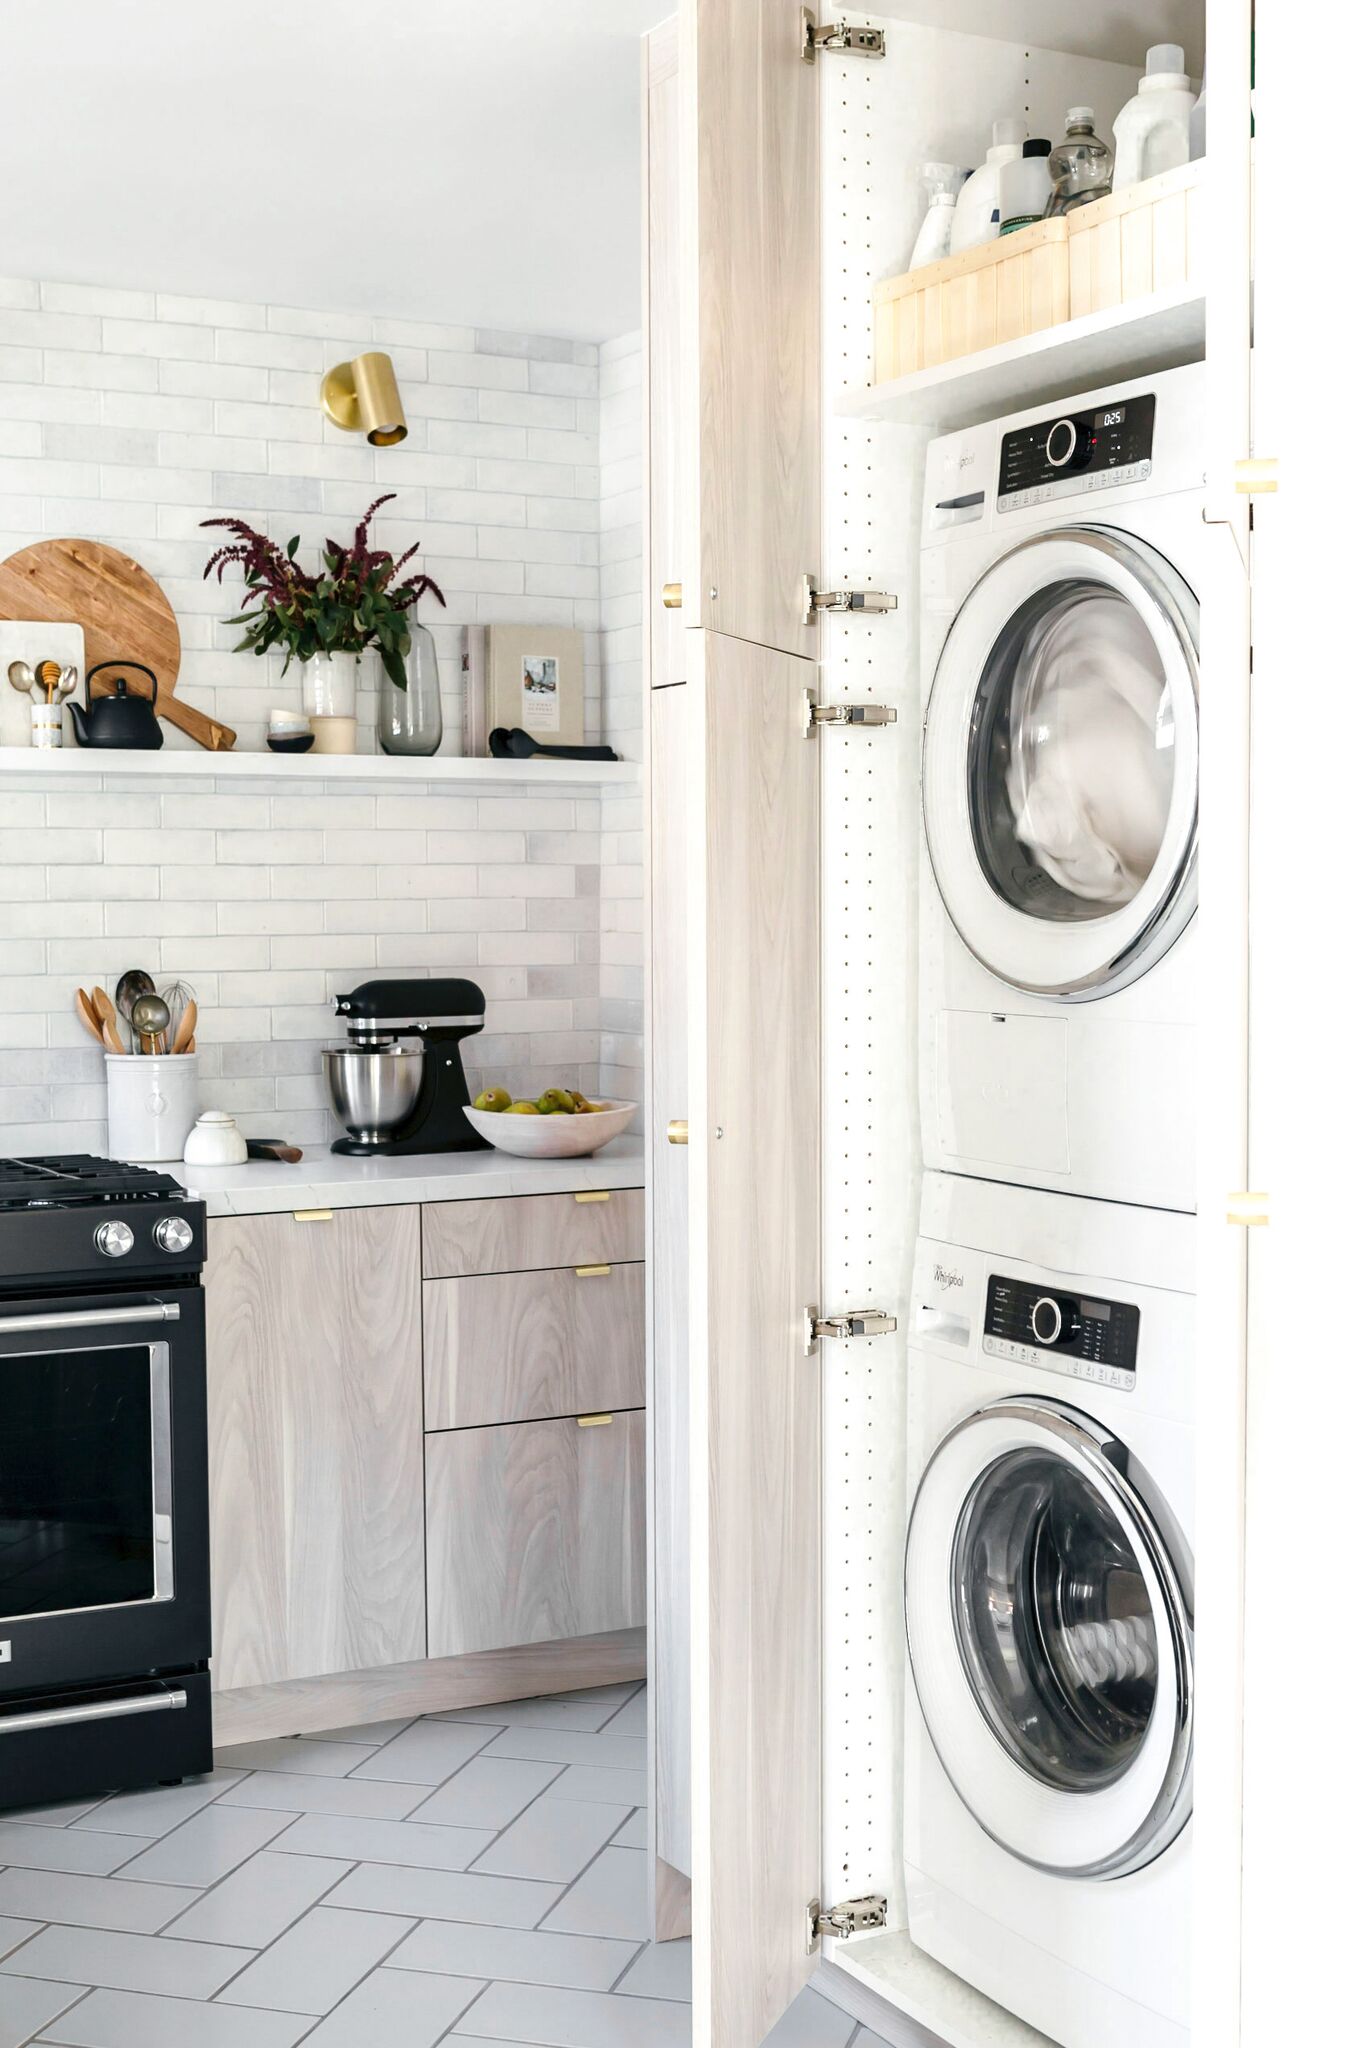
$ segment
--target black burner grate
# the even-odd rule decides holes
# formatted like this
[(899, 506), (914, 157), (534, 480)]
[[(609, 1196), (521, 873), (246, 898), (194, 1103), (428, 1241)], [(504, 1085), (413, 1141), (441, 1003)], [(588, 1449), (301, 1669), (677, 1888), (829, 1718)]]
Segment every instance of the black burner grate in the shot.
[(103, 1202), (161, 1199), (183, 1193), (178, 1181), (150, 1169), (80, 1154), (29, 1158), (0, 1158), (0, 1212), (37, 1208), (67, 1208)]

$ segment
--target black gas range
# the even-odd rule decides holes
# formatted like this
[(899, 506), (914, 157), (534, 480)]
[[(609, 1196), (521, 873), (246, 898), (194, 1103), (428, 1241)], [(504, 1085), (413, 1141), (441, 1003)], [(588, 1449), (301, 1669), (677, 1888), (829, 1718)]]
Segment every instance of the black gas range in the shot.
[(0, 1807), (36, 1804), (182, 1778), (211, 1768), (209, 1570), (203, 1292), (205, 1208), (166, 1174), (82, 1155), (0, 1160)]

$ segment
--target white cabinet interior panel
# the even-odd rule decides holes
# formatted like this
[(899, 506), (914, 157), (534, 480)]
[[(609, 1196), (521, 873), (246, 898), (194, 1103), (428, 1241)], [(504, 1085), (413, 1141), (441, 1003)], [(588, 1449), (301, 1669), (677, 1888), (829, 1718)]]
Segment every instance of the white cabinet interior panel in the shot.
[(828, 1959), (878, 1981), (902, 2004), (920, 1974), (899, 1964), (895, 1932), (907, 1926), (901, 1846), (903, 1719), (907, 1673), (901, 1572), (908, 1507), (905, 1471), (907, 1342), (916, 1306), (909, 1298), (920, 1182), (915, 911), (919, 852), (918, 558), (925, 447), (937, 428), (840, 417), (840, 395), (872, 379), (872, 284), (905, 267), (916, 216), (908, 173), (929, 157), (977, 163), (994, 115), (1021, 115), (1040, 133), (1071, 104), (1090, 102), (1107, 130), (1135, 84), (1131, 68), (858, 13), (850, 22), (878, 22), (888, 35), (885, 59), (825, 58), (821, 67), (822, 382), (824, 415), (823, 581), (895, 592), (899, 609), (885, 616), (826, 615), (821, 648), (821, 699), (891, 704), (899, 713), (895, 726), (822, 733), (823, 1298), (827, 1308), (874, 1305), (898, 1316), (895, 1336), (823, 1346), (823, 1886), (826, 1899), (885, 1893), (892, 1933), (873, 1943), (825, 1944)]

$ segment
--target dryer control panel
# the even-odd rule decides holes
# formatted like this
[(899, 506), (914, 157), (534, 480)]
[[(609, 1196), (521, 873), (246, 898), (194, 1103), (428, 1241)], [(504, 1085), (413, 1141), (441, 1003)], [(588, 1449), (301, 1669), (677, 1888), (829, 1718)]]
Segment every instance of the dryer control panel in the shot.
[(1002, 436), (996, 510), (1011, 511), (1065, 497), (1082, 495), (1145, 480), (1151, 475), (1156, 399), (1151, 393), (1033, 423)]
[(983, 1350), (988, 1355), (1054, 1371), (1122, 1391), (1135, 1390), (1140, 1311), (1135, 1305), (1067, 1294), (1059, 1290), (994, 1274), (987, 1281)]

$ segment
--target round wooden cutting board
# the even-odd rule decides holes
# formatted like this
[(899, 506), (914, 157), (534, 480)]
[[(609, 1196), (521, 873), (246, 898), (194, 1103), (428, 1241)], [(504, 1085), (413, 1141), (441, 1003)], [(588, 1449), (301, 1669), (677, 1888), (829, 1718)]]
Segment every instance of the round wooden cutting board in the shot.
[[(181, 656), (180, 634), (172, 607), (155, 579), (133, 559), (107, 544), (81, 539), (52, 539), (29, 546), (0, 563), (0, 619), (78, 623), (84, 630), (87, 671), (105, 660), (143, 662), (158, 678), (157, 713), (208, 748), (219, 750), (233, 746), (233, 730), (174, 697)], [(145, 697), (152, 694), (147, 680), (131, 670), (128, 689)], [(112, 687), (113, 672), (95, 683), (97, 696)]]

